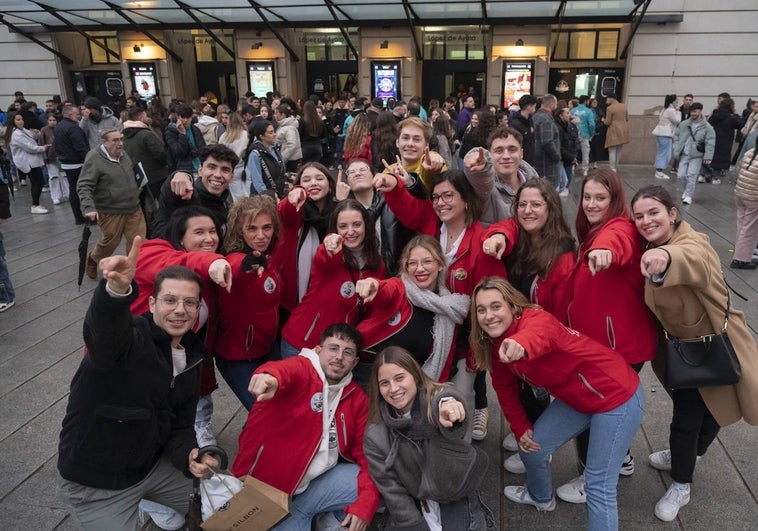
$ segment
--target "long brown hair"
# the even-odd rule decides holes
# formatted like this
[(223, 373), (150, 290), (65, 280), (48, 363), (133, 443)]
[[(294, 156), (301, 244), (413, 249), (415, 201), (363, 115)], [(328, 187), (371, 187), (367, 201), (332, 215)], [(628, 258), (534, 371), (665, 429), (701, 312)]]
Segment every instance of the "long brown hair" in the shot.
[(608, 191), (610, 195), (610, 204), (606, 215), (603, 221), (592, 226), (588, 220), (584, 209), (581, 205), (577, 213), (576, 222), (576, 231), (579, 241), (582, 246), (589, 246), (604, 225), (610, 220), (617, 217), (622, 217), (630, 219), (630, 213), (626, 201), (622, 182), (619, 176), (615, 171), (608, 169), (603, 169), (584, 178), (581, 189), (580, 200), (583, 200), (584, 191), (586, 184), (590, 181), (594, 181), (605, 187)]
[(447, 385), (436, 382), (424, 373), (418, 363), (408, 351), (398, 346), (390, 346), (380, 351), (373, 363), (368, 390), (369, 405), (368, 422), (373, 423), (381, 422), (380, 404), (384, 399), (380, 394), (378, 382), (378, 372), (382, 365), (393, 364), (407, 371), (413, 378), (417, 388), (417, 393), (423, 392), (427, 402), (427, 417), (430, 423), (435, 423), (432, 414), (432, 404), (434, 396), (444, 389)]
[(365, 113), (359, 113), (350, 124), (346, 134), (343, 149), (344, 156), (349, 157), (358, 155), (362, 150), (370, 134), (370, 121)]
[[(549, 182), (542, 178), (537, 177), (527, 180), (519, 189), (512, 205), (513, 215), (522, 233), (517, 240), (512, 255), (514, 259), (509, 262), (509, 273), (515, 276), (530, 275), (538, 275), (540, 279), (544, 280), (555, 264), (558, 258), (566, 252), (576, 249), (576, 243), (569, 227), (564, 217), (561, 200), (554, 187)], [(545, 225), (540, 231), (540, 238), (534, 244), (525, 232), (518, 219), (518, 205), (522, 192), (526, 189), (535, 189), (539, 191), (548, 208), (548, 215)]]
[(313, 101), (308, 100), (303, 104), (302, 111), (302, 119), (304, 126), (305, 133), (310, 137), (321, 137), (324, 132), (324, 127), (323, 122), (317, 113), (316, 106)]
[(484, 332), (478, 321), (476, 299), (479, 292), (487, 290), (496, 290), (501, 294), (504, 300), (511, 308), (514, 318), (520, 318), (526, 308), (539, 308), (539, 306), (530, 303), (523, 294), (516, 289), (507, 281), (501, 277), (492, 277), (483, 278), (474, 289), (471, 298), (471, 330), (469, 338), (469, 343), (475, 355), (475, 362), (477, 370), (492, 370), (492, 364), (492, 338)]

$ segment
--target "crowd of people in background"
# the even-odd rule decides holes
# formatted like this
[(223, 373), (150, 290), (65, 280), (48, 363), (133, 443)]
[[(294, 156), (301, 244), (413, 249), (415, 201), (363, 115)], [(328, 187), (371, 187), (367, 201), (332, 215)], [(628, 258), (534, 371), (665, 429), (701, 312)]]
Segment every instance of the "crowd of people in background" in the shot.
[[(627, 107), (611, 94), (604, 109), (588, 94), (569, 101), (526, 95), (508, 110), (481, 102), (471, 90), (437, 101), (367, 99), (350, 94), (297, 101), (274, 92), (227, 105), (210, 92), (191, 102), (147, 103), (134, 93), (116, 110), (89, 96), (81, 106), (51, 98), (42, 112), (20, 95), (7, 115), (8, 186), (31, 186), (33, 215), (49, 213), (39, 200), (47, 187), (54, 205), (68, 201), (76, 223), (98, 222), (101, 238), (86, 258), (86, 275), (100, 282), (84, 327), (89, 356), (81, 364), (60, 439), (61, 493), (82, 529), (95, 529), (110, 517), (105, 496), (128, 527), (147, 514), (158, 526), (181, 520), (187, 502), (176, 498), (181, 474), (201, 476), (212, 459), (196, 462), (197, 449), (216, 443), (211, 422), (216, 369), (249, 413), (232, 471), (257, 477), (293, 495), (293, 515), (275, 529), (335, 529), (366, 530), (383, 498), (388, 529), (489, 529), (495, 524), (478, 494), (487, 460), (474, 442), (488, 434), (487, 371), (512, 431), (502, 445), (515, 453), (503, 464), (510, 473), (526, 475), (526, 485), (505, 487), (508, 500), (552, 512), (557, 498), (589, 506), (589, 529), (618, 529), (616, 490), (619, 475), (633, 475), (635, 462), (629, 448), (645, 411), (639, 373), (645, 362), (659, 360), (662, 329), (684, 338), (719, 332), (728, 298), (716, 252), (682, 219), (668, 192), (660, 186), (645, 186), (628, 202), (618, 172), (622, 147), (630, 141)], [(758, 101), (741, 120), (727, 94), (707, 121), (691, 95), (681, 104), (667, 95), (657, 128), (656, 178), (664, 180), (672, 156), (683, 186), (682, 204), (690, 204), (702, 165), (710, 165), (709, 181), (716, 185), (736, 163), (738, 231), (732, 268), (756, 269), (753, 250), (758, 242)], [(694, 389), (675, 391), (670, 447), (649, 456), (652, 467), (671, 471), (673, 483), (654, 509), (657, 518), (670, 522), (689, 501), (693, 469), (721, 428), (741, 419), (757, 424), (758, 359), (742, 314), (731, 308), (729, 329), (742, 344), (743, 380), (718, 392)], [(135, 468), (111, 455), (98, 455), (98, 463), (120, 479), (111, 482), (73, 440), (95, 428), (124, 447), (112, 420), (141, 422), (160, 414)], [(116, 387), (119, 367), (129, 371), (131, 383), (142, 366), (161, 373), (143, 385), (156, 397), (149, 405), (122, 392), (119, 404), (103, 406), (105, 387), (91, 380), (99, 370)], [(554, 492), (549, 468), (553, 451), (576, 437), (580, 475)], [(576, 175), (579, 205), (573, 234), (561, 205)], [(159, 362), (133, 357), (138, 340)], [(739, 129), (745, 152), (732, 157), (734, 134)], [(0, 312), (12, 306), (13, 290), (7, 282)], [(124, 237), (128, 257), (111, 256)], [(106, 326), (116, 334), (104, 339), (91, 331)], [(299, 441), (288, 436), (293, 429), (303, 430)], [(158, 478), (174, 486), (160, 491)], [(124, 356), (109, 358), (110, 347)]]

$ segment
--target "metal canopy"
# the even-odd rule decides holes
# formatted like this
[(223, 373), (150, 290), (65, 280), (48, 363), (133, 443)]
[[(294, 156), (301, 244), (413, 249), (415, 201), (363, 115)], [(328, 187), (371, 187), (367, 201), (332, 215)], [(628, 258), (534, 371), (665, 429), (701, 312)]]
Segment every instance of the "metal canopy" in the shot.
[(380, 27), (409, 23), (414, 26), (472, 24), (508, 25), (631, 22), (639, 5), (651, 0), (490, 0), (332, 0), (234, 0), (136, 0), (131, 1), (81, 0), (46, 0), (43, 6), (32, 0), (0, 0), (0, 16), (29, 32), (41, 31), (60, 32), (72, 31), (71, 26), (87, 31), (148, 29), (217, 29), (263, 27), (329, 27), (335, 25), (349, 27)]

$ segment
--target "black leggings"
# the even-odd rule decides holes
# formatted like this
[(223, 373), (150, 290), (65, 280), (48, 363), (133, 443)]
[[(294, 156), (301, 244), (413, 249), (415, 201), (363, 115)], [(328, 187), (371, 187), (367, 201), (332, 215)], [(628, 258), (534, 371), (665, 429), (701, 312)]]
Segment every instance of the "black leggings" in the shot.
[(31, 168), (29, 172), (26, 173), (17, 168), (18, 175), (20, 180), (24, 180), (28, 178), (31, 184), (32, 206), (39, 206), (42, 189), (44, 185), (44, 178), (41, 167)]

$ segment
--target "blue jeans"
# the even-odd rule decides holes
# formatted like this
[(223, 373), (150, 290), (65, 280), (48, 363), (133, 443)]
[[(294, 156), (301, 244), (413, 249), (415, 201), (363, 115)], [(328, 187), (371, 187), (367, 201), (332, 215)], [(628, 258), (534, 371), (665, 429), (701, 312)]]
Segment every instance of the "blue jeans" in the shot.
[(673, 138), (664, 136), (657, 136), (657, 153), (654, 166), (658, 170), (663, 170), (667, 168), (671, 159), (672, 151)]
[(285, 359), (297, 356), (300, 352), (300, 350), (290, 344), (282, 337), (280, 347), (281, 359)]
[(271, 531), (299, 531), (311, 529), (311, 521), (316, 514), (323, 512), (334, 512), (335, 518), (342, 522), (346, 515), (342, 512), (345, 506), (354, 503), (358, 496), (357, 481), (359, 466), (351, 463), (338, 463), (338, 464), (311, 481), (305, 491), (292, 497), (290, 516), (274, 527)]
[(249, 383), (254, 371), (262, 364), (269, 361), (273, 361), (281, 359), (278, 346), (275, 341), (271, 352), (264, 356), (253, 360), (233, 361), (227, 360), (219, 356), (215, 357), (216, 365), (221, 375), (245, 408), (249, 411), (256, 400), (248, 390)]
[(540, 503), (548, 503), (553, 497), (553, 491), (549, 458), (555, 451), (587, 428), (591, 428), (588, 456), (585, 471), (587, 503), (589, 513), (588, 530), (593, 531), (610, 531), (618, 529), (617, 485), (620, 468), (633, 438), (641, 423), (644, 410), (644, 392), (640, 383), (636, 392), (627, 402), (608, 412), (592, 414), (579, 413), (558, 399), (554, 400), (534, 425), (534, 440), (542, 446), (538, 452), (525, 453), (519, 449), (519, 454), (527, 470), (528, 490), (531, 498)]
[[(694, 191), (703, 161), (703, 157), (691, 158), (689, 155), (682, 153), (679, 160), (677, 176), (680, 183), (684, 188), (684, 196), (694, 197)], [(692, 149), (695, 149), (693, 145)]]
[(0, 303), (9, 303), (15, 300), (15, 292), (11, 282), (8, 270), (2, 232), (0, 232)]

